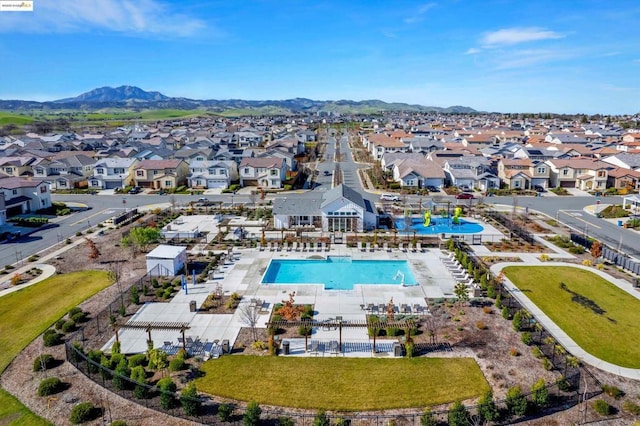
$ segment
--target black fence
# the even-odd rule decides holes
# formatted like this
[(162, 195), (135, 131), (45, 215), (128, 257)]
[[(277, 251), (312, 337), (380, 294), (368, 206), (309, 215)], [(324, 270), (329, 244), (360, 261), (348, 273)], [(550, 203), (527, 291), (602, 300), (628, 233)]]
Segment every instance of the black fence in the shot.
[(532, 244), (535, 242), (534, 236), (523, 227), (519, 225), (516, 221), (499, 212), (492, 210), (488, 210), (484, 212), (485, 218), (489, 218), (502, 225), (512, 234), (516, 236), (526, 242)]
[[(606, 260), (627, 271), (631, 272), (636, 275), (640, 275), (640, 263), (621, 252), (603, 244), (602, 246), (601, 257)], [(593, 245), (594, 241), (583, 235), (572, 233), (570, 235), (571, 241), (586, 248), (589, 251)]]

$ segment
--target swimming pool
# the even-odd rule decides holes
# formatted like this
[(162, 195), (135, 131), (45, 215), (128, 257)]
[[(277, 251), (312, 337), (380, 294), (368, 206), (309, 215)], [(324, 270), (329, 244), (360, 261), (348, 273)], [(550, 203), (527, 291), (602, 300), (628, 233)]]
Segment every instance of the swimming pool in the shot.
[(411, 218), (411, 224), (407, 230), (404, 216), (393, 219), (397, 230), (403, 233), (411, 233), (415, 232), (418, 234), (439, 234), (443, 233), (448, 234), (469, 234), (478, 233), (484, 230), (483, 226), (476, 223), (470, 222), (460, 219), (458, 224), (454, 224), (450, 218), (445, 218), (433, 216), (431, 219), (429, 226), (424, 227), (424, 219), (420, 218)]
[(353, 260), (349, 257), (330, 256), (326, 259), (316, 260), (304, 260), (272, 259), (262, 279), (262, 284), (323, 284), (326, 290), (352, 290), (355, 284), (372, 285), (399, 285), (412, 286), (418, 284), (407, 261), (385, 260)]

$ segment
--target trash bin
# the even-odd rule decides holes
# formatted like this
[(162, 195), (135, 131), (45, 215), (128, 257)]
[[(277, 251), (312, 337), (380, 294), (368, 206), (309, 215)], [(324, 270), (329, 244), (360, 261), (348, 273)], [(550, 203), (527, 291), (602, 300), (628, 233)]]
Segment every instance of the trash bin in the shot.
[(619, 226), (623, 226), (623, 222), (622, 220), (618, 220), (617, 225)]
[(394, 357), (402, 357), (402, 347), (400, 343), (396, 342), (393, 345), (393, 351)]
[(189, 305), (190, 307), (190, 312), (196, 312), (197, 310), (197, 306), (196, 301), (191, 300)]
[(290, 351), (290, 342), (288, 341), (283, 341), (282, 344), (282, 351), (283, 355), (289, 355)]
[(222, 341), (222, 349), (223, 353), (230, 353), (229, 339), (225, 339), (223, 340)]

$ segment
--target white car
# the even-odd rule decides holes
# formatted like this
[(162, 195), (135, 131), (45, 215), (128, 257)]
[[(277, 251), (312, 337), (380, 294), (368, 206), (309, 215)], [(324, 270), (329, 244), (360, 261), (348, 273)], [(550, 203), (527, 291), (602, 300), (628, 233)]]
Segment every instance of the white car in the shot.
[(401, 200), (399, 196), (391, 194), (381, 194), (380, 199), (383, 201), (392, 201), (396, 202)]

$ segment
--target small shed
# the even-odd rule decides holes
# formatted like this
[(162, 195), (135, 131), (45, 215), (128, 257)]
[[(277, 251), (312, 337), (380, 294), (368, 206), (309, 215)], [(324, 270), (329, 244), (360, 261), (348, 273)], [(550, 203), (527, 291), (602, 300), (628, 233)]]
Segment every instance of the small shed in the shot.
[(178, 274), (179, 272), (184, 266), (187, 260), (186, 247), (165, 245), (160, 245), (146, 255), (147, 271), (148, 274), (154, 276), (172, 276)]

